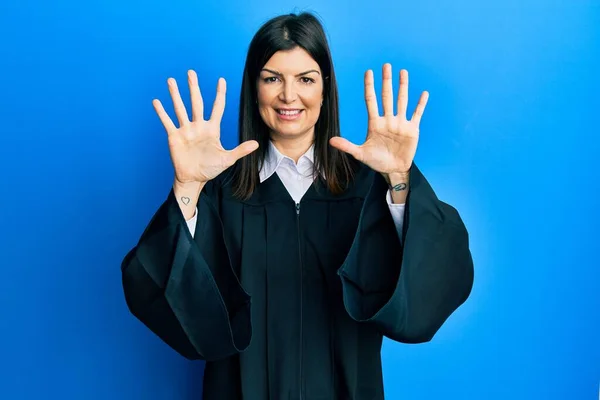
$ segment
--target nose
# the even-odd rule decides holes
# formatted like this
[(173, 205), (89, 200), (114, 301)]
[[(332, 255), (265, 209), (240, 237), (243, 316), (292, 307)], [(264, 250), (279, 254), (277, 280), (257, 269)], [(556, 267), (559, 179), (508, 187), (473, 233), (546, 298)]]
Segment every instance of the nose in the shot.
[(289, 80), (284, 83), (282, 90), (280, 94), (280, 100), (286, 103), (290, 103), (296, 100), (297, 94), (294, 86), (294, 82)]

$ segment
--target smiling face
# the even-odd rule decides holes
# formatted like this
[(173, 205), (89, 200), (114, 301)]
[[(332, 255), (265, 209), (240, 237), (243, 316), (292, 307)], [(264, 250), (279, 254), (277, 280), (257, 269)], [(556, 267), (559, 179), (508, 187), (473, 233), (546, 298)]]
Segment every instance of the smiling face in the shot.
[(323, 97), (323, 80), (321, 70), (317, 62), (301, 47), (297, 47), (292, 50), (276, 52), (267, 62), (259, 74), (257, 85), (257, 97), (259, 112), (263, 120), (270, 130), (272, 136), (278, 136), (285, 139), (309, 136), (314, 138), (314, 128), (320, 114)]

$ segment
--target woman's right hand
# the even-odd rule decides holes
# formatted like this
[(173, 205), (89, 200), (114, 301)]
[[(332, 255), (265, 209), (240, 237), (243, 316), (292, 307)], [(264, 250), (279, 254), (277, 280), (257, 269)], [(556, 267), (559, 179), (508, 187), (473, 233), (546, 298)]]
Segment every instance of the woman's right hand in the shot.
[(176, 181), (182, 184), (195, 182), (203, 184), (216, 177), (239, 159), (245, 156), (258, 148), (258, 142), (253, 140), (244, 142), (232, 150), (225, 150), (222, 146), (220, 140), (220, 125), (225, 106), (226, 84), (224, 78), (219, 79), (211, 116), (208, 122), (204, 120), (203, 100), (200, 91), (196, 72), (190, 69), (188, 76), (192, 107), (192, 119), (190, 120), (179, 92), (175, 79), (169, 77), (168, 86), (173, 102), (176, 116), (179, 122), (179, 128), (177, 128), (158, 99), (153, 100), (153, 105), (168, 134), (170, 153), (174, 168)]

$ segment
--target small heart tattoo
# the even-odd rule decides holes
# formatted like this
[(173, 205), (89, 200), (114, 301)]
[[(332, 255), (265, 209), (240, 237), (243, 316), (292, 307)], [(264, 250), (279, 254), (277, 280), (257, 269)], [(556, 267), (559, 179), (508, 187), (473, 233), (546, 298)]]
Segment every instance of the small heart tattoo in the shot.
[(189, 204), (190, 200), (190, 198), (188, 197), (183, 197), (181, 198), (182, 202), (186, 205)]

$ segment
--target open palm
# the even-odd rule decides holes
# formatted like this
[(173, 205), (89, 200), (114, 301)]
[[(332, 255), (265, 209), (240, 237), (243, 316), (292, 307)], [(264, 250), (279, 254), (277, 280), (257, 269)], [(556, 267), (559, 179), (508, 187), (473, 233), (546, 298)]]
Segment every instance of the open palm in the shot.
[(382, 100), (383, 116), (379, 115), (372, 70), (367, 71), (364, 78), (365, 98), (368, 115), (368, 127), (366, 141), (361, 145), (357, 145), (341, 137), (335, 137), (329, 140), (331, 145), (347, 153), (382, 174), (401, 173), (407, 172), (412, 164), (416, 152), (419, 136), (419, 126), (429, 95), (425, 90), (422, 94), (410, 121), (406, 119), (408, 99), (408, 71), (401, 69), (400, 76), (399, 94), (397, 102), (397, 109), (398, 115), (394, 115), (393, 108), (392, 70), (391, 64), (384, 64), (383, 69)]
[(192, 119), (190, 120), (179, 92), (176, 81), (172, 78), (168, 79), (168, 85), (179, 124), (178, 129), (166, 112), (160, 101), (155, 98), (153, 105), (167, 132), (170, 152), (175, 172), (175, 179), (181, 183), (198, 182), (206, 182), (214, 178), (233, 164), (240, 158), (250, 153), (258, 148), (258, 142), (252, 140), (244, 142), (232, 150), (225, 150), (222, 146), (220, 140), (220, 126), (225, 106), (226, 84), (224, 79), (219, 79), (216, 95), (210, 119), (204, 120), (204, 106), (195, 71), (189, 70), (188, 77), (192, 107)]

